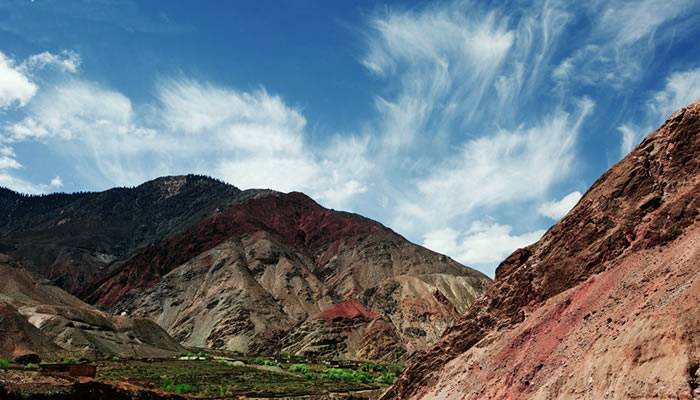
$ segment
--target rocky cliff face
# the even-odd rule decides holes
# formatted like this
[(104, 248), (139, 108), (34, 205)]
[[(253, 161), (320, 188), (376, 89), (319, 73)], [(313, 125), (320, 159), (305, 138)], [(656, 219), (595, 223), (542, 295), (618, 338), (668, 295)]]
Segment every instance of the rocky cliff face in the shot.
[(25, 267), (7, 255), (0, 254), (0, 338), (0, 358), (14, 359), (24, 354), (33, 353), (45, 358), (60, 355), (75, 357), (99, 357), (111, 355), (130, 356), (166, 356), (182, 350), (181, 346), (156, 324), (148, 319), (115, 316), (102, 312), (78, 299), (59, 288), (36, 279)]
[(141, 248), (182, 232), (214, 214), (255, 196), (264, 196), (272, 191), (262, 190), (242, 191), (233, 186), (203, 176), (189, 175), (159, 178), (134, 188), (117, 188), (98, 193), (56, 194), (44, 196), (25, 196), (0, 187), (0, 251), (12, 255), (30, 268), (71, 292), (75, 293), (86, 283), (107, 273), (115, 266), (137, 253)]
[(700, 101), (672, 115), (661, 128), (647, 137), (637, 148), (603, 175), (589, 190), (569, 214), (549, 230), (539, 242), (515, 252), (499, 265), (493, 286), (430, 350), (416, 357), (399, 381), (384, 394), (383, 399), (521, 399), (589, 398), (604, 399), (698, 398), (700, 354), (700, 218)]
[[(300, 192), (252, 199), (208, 219), (179, 235), (144, 249), (106, 277), (87, 285), (82, 293), (87, 301), (120, 312), (147, 317), (156, 321), (183, 344), (249, 352), (288, 351), (307, 355), (400, 360), (434, 342), (490, 283), (488, 278), (443, 256), (412, 244), (380, 224), (359, 216), (325, 209)], [(335, 312), (341, 303), (357, 305), (365, 310), (362, 318), (323, 318)], [(384, 343), (366, 340), (367, 335), (385, 336)], [(299, 340), (292, 340), (291, 332), (295, 332)]]

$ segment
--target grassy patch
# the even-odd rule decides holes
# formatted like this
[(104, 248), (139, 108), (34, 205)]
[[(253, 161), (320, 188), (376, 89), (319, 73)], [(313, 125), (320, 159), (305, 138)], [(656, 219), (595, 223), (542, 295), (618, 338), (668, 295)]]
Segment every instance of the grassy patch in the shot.
[[(346, 392), (379, 388), (372, 379), (356, 379), (346, 380), (323, 376), (313, 371), (322, 370), (322, 366), (299, 364), (291, 364), (288, 369), (296, 373), (270, 371), (259, 367), (234, 365), (234, 362), (206, 361), (184, 361), (171, 359), (151, 362), (143, 361), (101, 362), (98, 366), (98, 377), (119, 382), (126, 380), (142, 386), (192, 397), (243, 395), (254, 397), (274, 397), (324, 394), (331, 392)], [(354, 373), (369, 374), (365, 372), (350, 370)]]

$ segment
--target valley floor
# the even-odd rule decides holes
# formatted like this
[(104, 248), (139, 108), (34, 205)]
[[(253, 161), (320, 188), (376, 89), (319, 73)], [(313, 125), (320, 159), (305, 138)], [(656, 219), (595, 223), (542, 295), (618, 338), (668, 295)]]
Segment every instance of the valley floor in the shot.
[(331, 368), (323, 364), (304, 364), (278, 363), (270, 359), (258, 359), (234, 360), (215, 359), (201, 360), (161, 359), (155, 360), (114, 360), (97, 362), (97, 374), (95, 378), (75, 378), (30, 370), (0, 370), (0, 398), (17, 399), (151, 399), (212, 399), (240, 398), (310, 399), (361, 399), (372, 400), (378, 398), (388, 385), (381, 380), (391, 374), (378, 364), (358, 365), (355, 370), (348, 368)]

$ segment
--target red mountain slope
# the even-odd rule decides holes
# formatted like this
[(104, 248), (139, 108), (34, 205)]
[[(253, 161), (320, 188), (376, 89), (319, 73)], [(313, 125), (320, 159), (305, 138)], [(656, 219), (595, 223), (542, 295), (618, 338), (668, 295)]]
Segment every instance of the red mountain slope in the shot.
[[(111, 306), (125, 294), (135, 288), (146, 288), (152, 286), (166, 273), (196, 256), (219, 245), (229, 238), (261, 231), (269, 232), (275, 238), (299, 250), (312, 259), (320, 248), (327, 248), (333, 243), (345, 239), (355, 241), (363, 236), (378, 232), (393, 234), (390, 230), (378, 224), (357, 216), (343, 216), (321, 207), (307, 196), (301, 193), (294, 193), (251, 200), (206, 220), (183, 234), (150, 247), (133, 257), (125, 265), (110, 276), (87, 286), (82, 294), (89, 303)], [(331, 248), (325, 255), (329, 258), (333, 256)]]
[(417, 356), (399, 381), (384, 394), (383, 399), (560, 399), (646, 399), (657, 398), (690, 399), (699, 397), (700, 335), (700, 140), (700, 101), (672, 115), (660, 129), (650, 135), (632, 152), (603, 175), (589, 190), (569, 214), (549, 230), (539, 242), (515, 252), (498, 266), (496, 279), (486, 295), (473, 304), (467, 314), (428, 351)]
[[(318, 356), (401, 360), (433, 343), (486, 288), (490, 282), (488, 278), (445, 257), (409, 242), (381, 224), (356, 215), (325, 209), (300, 192), (252, 199), (208, 219), (180, 235), (146, 248), (108, 276), (87, 286), (83, 293), (87, 301), (109, 307), (112, 311), (147, 317), (156, 321), (184, 345), (227, 349), (253, 353), (283, 351)], [(382, 345), (362, 340), (369, 334), (384, 335), (388, 341)], [(346, 315), (351, 318), (317, 318), (335, 313)]]

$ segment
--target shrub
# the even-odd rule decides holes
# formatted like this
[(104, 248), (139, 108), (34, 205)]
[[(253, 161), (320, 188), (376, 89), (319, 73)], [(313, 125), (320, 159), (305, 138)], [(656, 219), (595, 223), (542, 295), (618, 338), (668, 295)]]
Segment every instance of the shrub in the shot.
[(191, 392), (192, 388), (191, 385), (182, 383), (184, 384), (179, 384), (175, 385), (174, 390), (176, 394), (179, 394)]
[(399, 375), (400, 375), (405, 368), (405, 366), (406, 365), (397, 363), (398, 364), (391, 364), (388, 366), (388, 370), (391, 372), (392, 372), (398, 376)]
[(29, 363), (24, 367), (27, 368), (38, 368), (38, 365), (33, 363)]
[(162, 391), (170, 391), (172, 390), (174, 386), (174, 382), (169, 378), (166, 377), (163, 381)]
[(389, 384), (389, 385), (394, 383), (396, 376), (393, 372), (383, 372), (381, 376), (379, 376), (376, 380), (376, 382), (380, 383)]
[(384, 371), (384, 366), (380, 364), (376, 363), (367, 363), (363, 365), (359, 368), (363, 371)]
[(307, 379), (312, 379), (314, 375), (310, 372), (306, 372), (305, 374), (304, 372), (304, 377)]
[(119, 356), (115, 356), (111, 359), (116, 362), (120, 361), (120, 360)]
[(222, 360), (218, 360), (218, 363), (223, 365), (230, 366), (239, 367), (244, 365), (245, 364), (240, 361), (234, 361)]
[(309, 369), (307, 365), (305, 364), (294, 364), (289, 367), (289, 371), (295, 372), (299, 372), (303, 374), (309, 373)]
[(9, 367), (9, 361), (8, 361), (4, 359), (0, 359), (0, 369), (5, 369)]
[(252, 362), (252, 364), (263, 365), (265, 365), (266, 360), (265, 359), (261, 357), (256, 357)]
[(361, 371), (355, 371), (350, 369), (336, 368), (331, 368), (323, 371), (322, 376), (326, 378), (338, 380), (348, 381), (352, 381), (365, 383), (369, 383), (372, 381), (371, 376), (369, 373)]

